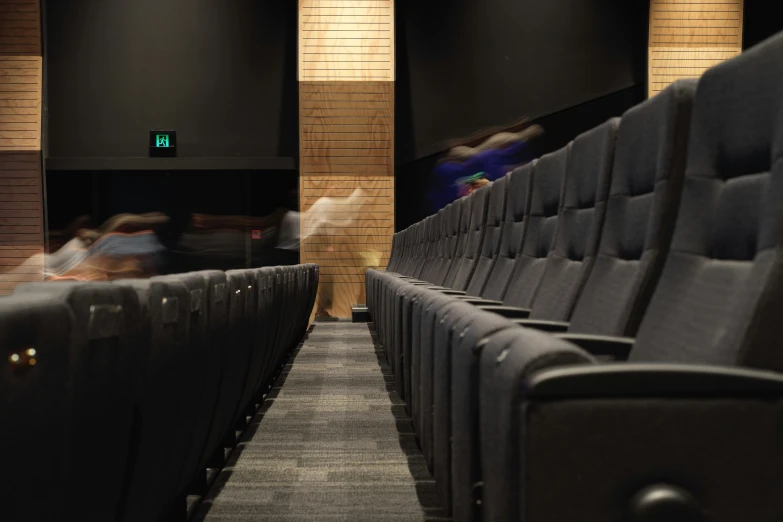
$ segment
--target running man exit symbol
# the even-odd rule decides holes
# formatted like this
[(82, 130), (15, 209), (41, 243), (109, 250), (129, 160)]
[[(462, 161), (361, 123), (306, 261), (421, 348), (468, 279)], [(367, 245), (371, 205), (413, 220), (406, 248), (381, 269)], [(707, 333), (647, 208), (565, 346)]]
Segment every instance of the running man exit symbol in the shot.
[(177, 138), (176, 131), (163, 129), (149, 130), (149, 156), (152, 158), (173, 158), (177, 156)]

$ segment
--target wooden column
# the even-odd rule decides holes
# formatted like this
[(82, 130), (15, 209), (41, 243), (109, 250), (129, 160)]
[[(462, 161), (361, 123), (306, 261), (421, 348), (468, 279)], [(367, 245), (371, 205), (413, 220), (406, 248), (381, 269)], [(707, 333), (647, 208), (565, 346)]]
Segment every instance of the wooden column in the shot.
[(10, 294), (14, 287), (22, 282), (43, 280), (43, 257), (44, 237), (42, 191), (41, 118), (42, 76), (42, 55), (40, 3), (36, 0), (0, 0), (0, 295)]
[[(320, 303), (328, 292), (333, 296), (327, 311), (335, 317), (350, 317), (351, 304), (364, 302), (364, 272), (368, 266), (385, 266), (388, 260), (394, 225), (394, 0), (299, 0), (300, 191), (301, 229), (301, 261), (318, 263), (321, 267)], [(323, 197), (330, 198), (327, 212), (307, 212)], [(361, 195), (354, 194), (356, 189), (362, 189)]]
[(697, 78), (707, 69), (740, 53), (742, 49), (743, 0), (651, 0), (648, 71), (648, 96), (655, 95), (677, 79), (686, 78)]

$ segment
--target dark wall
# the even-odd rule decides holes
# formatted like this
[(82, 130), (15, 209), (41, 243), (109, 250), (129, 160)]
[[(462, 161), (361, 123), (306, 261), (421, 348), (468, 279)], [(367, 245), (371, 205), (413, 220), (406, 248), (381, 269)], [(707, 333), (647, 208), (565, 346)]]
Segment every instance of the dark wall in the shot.
[(542, 125), (547, 133), (532, 144), (536, 156), (558, 149), (579, 134), (622, 112), (645, 99), (649, 2), (625, 2), (617, 0), (550, 0), (546, 2), (531, 0), (455, 0), (450, 3), (397, 0), (396, 166), (396, 230), (402, 229), (432, 213), (426, 202), (433, 166), (450, 141), (489, 127), (507, 125), (528, 116)]
[(768, 0), (745, 0), (744, 4), (743, 21), (743, 50), (755, 45), (778, 32), (783, 31), (783, 19), (779, 15), (780, 5), (776, 2)]
[(506, 124), (524, 116), (536, 118), (645, 82), (649, 3), (614, 0), (550, 0), (543, 2), (536, 0), (454, 0), (450, 2), (420, 2), (400, 0), (397, 6), (397, 156), (400, 163), (441, 151), (448, 141), (487, 127)]
[(295, 157), (298, 149), (296, 70), (297, 2), (242, 0), (49, 0), (46, 7), (48, 88), (48, 157), (146, 157), (149, 129), (173, 129), (177, 131), (179, 156), (236, 157)]
[[(611, 117), (622, 115), (625, 111), (643, 100), (645, 96), (645, 86), (641, 84), (553, 113), (534, 120), (546, 130), (545, 134), (530, 143), (532, 151), (536, 157), (556, 150), (564, 146), (579, 134), (602, 123)], [(440, 155), (435, 154), (402, 165), (397, 168), (395, 209), (396, 213), (396, 231), (401, 230), (419, 221), (432, 213), (433, 209), (428, 207), (428, 180)]]

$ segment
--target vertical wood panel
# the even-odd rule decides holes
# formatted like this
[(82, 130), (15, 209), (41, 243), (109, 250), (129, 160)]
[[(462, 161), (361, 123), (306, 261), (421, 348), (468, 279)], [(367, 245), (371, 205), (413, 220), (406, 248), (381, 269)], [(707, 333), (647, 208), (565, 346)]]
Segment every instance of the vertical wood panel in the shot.
[(40, 4), (33, 0), (0, 0), (0, 296), (11, 293), (14, 287), (22, 282), (43, 280), (43, 209), (41, 179), (41, 110), (42, 68)]
[(651, 0), (648, 67), (648, 95), (653, 96), (678, 79), (687, 78), (699, 78), (707, 68), (740, 54), (742, 45), (743, 0)]
[(301, 262), (314, 262), (321, 266), (320, 303), (325, 292), (331, 293), (331, 306), (326, 309), (333, 316), (349, 318), (352, 304), (364, 302), (364, 273), (368, 267), (383, 267), (388, 261), (394, 226), (394, 75), (393, 2), (389, 0), (299, 0), (299, 40), (300, 162)]
[(329, 80), (334, 81), (370, 81), (375, 80), (394, 81), (394, 16), (392, 0), (299, 0), (299, 81)]

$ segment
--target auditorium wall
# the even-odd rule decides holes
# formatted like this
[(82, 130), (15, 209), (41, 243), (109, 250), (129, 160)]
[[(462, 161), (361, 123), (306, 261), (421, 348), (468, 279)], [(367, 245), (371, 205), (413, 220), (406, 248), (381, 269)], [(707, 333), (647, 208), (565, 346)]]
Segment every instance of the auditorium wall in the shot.
[(555, 150), (579, 133), (613, 116), (618, 115), (645, 98), (649, 2), (631, 2), (566, 0), (505, 2), (501, 0), (455, 0), (448, 3), (400, 2), (397, 9), (396, 160), (397, 197), (396, 202), (396, 230), (400, 230), (430, 213), (427, 203), (427, 194), (432, 168), (439, 154), (445, 150), (449, 141), (485, 128), (509, 124), (521, 117), (529, 117), (544, 125), (547, 134), (532, 144), (537, 155)]
[(41, 125), (42, 61), (41, 26), (40, 6), (36, 0), (0, 0), (0, 296), (11, 293), (19, 283), (43, 280), (44, 266), (42, 255), (44, 244), (44, 207), (42, 189)]
[(397, 8), (397, 154), (398, 164), (439, 152), (447, 141), (483, 128), (503, 124), (523, 116), (540, 117), (644, 82), (646, 72), (647, 24), (649, 5), (645, 2), (619, 2), (612, 0), (564, 0), (507, 2), (503, 0), (454, 0), (450, 2), (400, 2)]
[(51, 0), (47, 2), (48, 156), (53, 158), (116, 157), (146, 157), (149, 129), (176, 129), (180, 157), (296, 157), (298, 146), (297, 112), (296, 3), (247, 0), (168, 0), (164, 2), (152, 0)]

